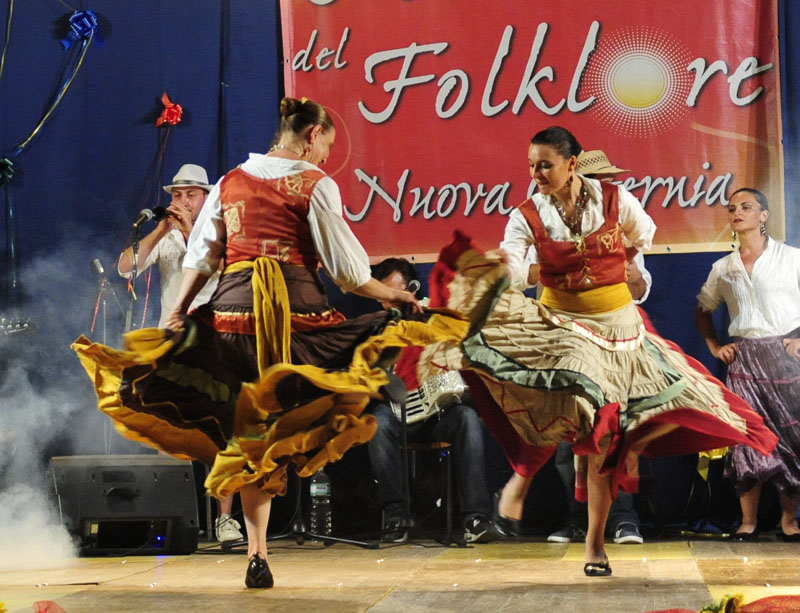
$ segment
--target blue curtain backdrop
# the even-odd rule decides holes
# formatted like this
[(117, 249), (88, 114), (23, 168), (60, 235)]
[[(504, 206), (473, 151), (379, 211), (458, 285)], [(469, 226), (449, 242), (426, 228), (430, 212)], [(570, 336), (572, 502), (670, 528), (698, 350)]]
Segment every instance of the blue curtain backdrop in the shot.
[[(142, 208), (152, 208), (164, 194), (158, 186), (168, 182), (181, 164), (190, 162), (206, 166), (212, 181), (246, 158), (248, 151), (265, 151), (274, 135), (282, 74), (281, 70), (277, 1), (255, 2), (244, 0), (184, 0), (180, 2), (97, 0), (71, 3), (77, 10), (92, 9), (100, 18), (100, 32), (107, 38), (102, 48), (93, 42), (77, 75), (57, 109), (36, 136), (13, 161), (15, 173), (8, 190), (16, 212), (17, 260), (22, 270), (37, 257), (56, 256), (58, 247), (78, 241), (82, 248), (81, 262), (59, 261), (66, 269), (74, 264), (85, 271), (91, 258), (101, 254), (108, 267), (128, 239), (130, 224)], [(59, 41), (66, 34), (65, 19), (71, 12), (60, 0), (16, 0), (0, 89), (0, 157), (8, 156), (33, 130), (76, 63), (78, 42), (65, 51)], [(162, 166), (158, 163), (159, 139), (167, 128), (155, 126), (164, 92), (184, 109), (182, 121), (169, 129)], [(29, 310), (35, 301), (46, 297), (40, 287), (32, 287), (20, 270), (19, 279)], [(0, 20), (4, 34), (10, 0), (0, 1)]]
[[(0, 393), (1, 433), (19, 438), (7, 448), (32, 448), (47, 454), (91, 453), (110, 452), (131, 452), (131, 446), (114, 434), (95, 408), (96, 399), (69, 344), (80, 334), (118, 346), (129, 299), (124, 283), (112, 269), (116, 257), (129, 242), (131, 224), (142, 208), (151, 208), (167, 195), (161, 189), (184, 162), (204, 165), (212, 181), (247, 157), (248, 152), (265, 152), (274, 136), (282, 77), (278, 0), (182, 0), (176, 3), (159, 0), (0, 0), (0, 41), (7, 46), (0, 82), (0, 158), (11, 157), (14, 173), (7, 187), (0, 184)], [(15, 156), (18, 146), (29, 137), (76, 66), (80, 41), (65, 50), (60, 41), (67, 33), (68, 18), (76, 8), (97, 13), (105, 45), (90, 44), (82, 65), (61, 102), (35, 137)], [(182, 121), (170, 129), (162, 161), (158, 156), (166, 127), (155, 128), (164, 92), (184, 109)], [(155, 323), (159, 309), (159, 280), (155, 274), (146, 323)], [(146, 293), (143, 278), (136, 284), (135, 324), (141, 323)], [(9, 333), (8, 323), (31, 322), (32, 331)], [(105, 286), (92, 263), (96, 258), (108, 274)], [(0, 473), (9, 474), (4, 458), (0, 460)], [(18, 283), (14, 292), (8, 287), (15, 275)], [(17, 265), (11, 266), (11, 246)], [(5, 30), (11, 16), (10, 36)]]
[[(277, 128), (276, 115), (282, 88), (282, 60), (278, 0), (139, 0), (130, 3), (117, 0), (15, 0), (9, 39), (4, 28), (9, 16), (9, 0), (0, 0), (0, 38), (8, 47), (0, 83), (0, 158), (8, 156), (30, 135), (75, 64), (79, 43), (65, 51), (59, 41), (66, 34), (65, 21), (74, 8), (98, 13), (105, 46), (91, 45), (81, 68), (63, 100), (39, 133), (13, 161), (15, 173), (7, 188), (0, 188), (0, 204), (10, 197), (16, 218), (0, 217), (0, 253), (4, 253), (1, 291), (16, 271), (19, 285), (12, 313), (8, 290), (0, 292), (0, 316), (21, 315), (32, 319), (38, 329), (12, 349), (0, 334), (0, 372), (21, 359), (34, 357), (30, 370), (41, 371), (44, 363), (54, 368), (40, 377), (42, 381), (75, 375), (75, 394), (88, 387), (67, 344), (79, 334), (88, 333), (98, 302), (98, 282), (89, 265), (97, 257), (109, 272), (115, 257), (127, 243), (131, 222), (142, 208), (154, 206), (163, 195), (159, 186), (167, 182), (183, 162), (205, 165), (212, 181), (247, 157), (248, 152), (266, 150)], [(645, 307), (659, 331), (723, 376), (722, 366), (711, 359), (694, 326), (695, 297), (719, 253), (649, 255), (646, 260), (654, 278), (653, 290)], [(798, 31), (798, 14), (789, 10), (790, 2), (780, 2), (788, 243), (800, 246), (796, 177), (800, 176), (798, 114), (798, 58), (800, 43), (785, 34)], [(116, 343), (121, 309), (128, 301), (122, 284), (112, 271), (108, 281), (115, 290), (97, 316), (106, 315), (108, 342)], [(163, 161), (158, 162), (159, 138), (165, 129), (153, 125), (162, 108), (160, 99), (163, 92), (184, 108), (183, 120), (169, 130)], [(8, 255), (10, 237), (15, 237), (17, 271), (9, 270)], [(338, 295), (333, 298), (346, 308), (363, 308)], [(151, 298), (151, 313), (158, 313), (157, 282)], [(93, 412), (90, 392), (85, 399), (87, 413)], [(91, 337), (101, 339), (101, 328), (96, 327)], [(423, 277), (431, 266), (420, 266)]]
[(800, 194), (800, 117), (800, 42), (796, 35), (800, 26), (800, 18), (796, 3), (791, 0), (779, 0), (779, 30), (781, 61), (781, 86), (783, 131), (785, 155), (784, 164), (786, 211), (787, 243), (794, 246), (800, 246), (800, 209), (797, 205)]

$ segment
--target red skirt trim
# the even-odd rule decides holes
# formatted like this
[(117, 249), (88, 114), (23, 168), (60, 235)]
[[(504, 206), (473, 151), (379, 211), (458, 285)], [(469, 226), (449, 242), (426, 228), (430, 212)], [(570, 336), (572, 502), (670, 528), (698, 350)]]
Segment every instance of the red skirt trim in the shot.
[[(255, 315), (251, 312), (220, 312), (214, 311), (211, 324), (217, 332), (255, 336), (256, 322)], [(347, 319), (339, 312), (332, 309), (321, 314), (306, 315), (300, 314), (291, 314), (291, 333), (306, 332), (321, 328), (326, 328), (343, 322)]]

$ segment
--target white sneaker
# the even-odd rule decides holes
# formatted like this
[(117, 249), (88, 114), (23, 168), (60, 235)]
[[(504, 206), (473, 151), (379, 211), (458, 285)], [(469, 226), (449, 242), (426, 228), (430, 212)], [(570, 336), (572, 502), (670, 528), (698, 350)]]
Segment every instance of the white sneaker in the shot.
[(223, 514), (216, 519), (215, 526), (215, 531), (216, 537), (219, 542), (225, 542), (238, 541), (243, 539), (243, 535), (240, 531), (241, 525), (229, 515)]

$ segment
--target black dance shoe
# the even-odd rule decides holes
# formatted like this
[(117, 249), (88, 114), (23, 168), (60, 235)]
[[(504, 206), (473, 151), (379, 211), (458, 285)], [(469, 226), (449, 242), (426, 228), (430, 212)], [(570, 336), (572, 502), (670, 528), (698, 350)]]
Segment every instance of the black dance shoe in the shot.
[(749, 532), (735, 532), (730, 534), (729, 539), (736, 542), (757, 542), (760, 540), (757, 531), (753, 530), (755, 531)]
[(266, 560), (260, 553), (255, 553), (250, 559), (246, 574), (245, 584), (249, 588), (271, 588), (274, 584), (274, 580)]
[(606, 556), (603, 561), (597, 562), (587, 562), (584, 566), (584, 571), (585, 575), (590, 577), (609, 576), (613, 573), (608, 559)]
[(800, 533), (796, 533), (788, 534), (781, 530), (780, 529), (779, 535), (781, 539), (785, 542), (791, 542), (793, 543), (800, 542)]
[(499, 505), (501, 492), (499, 491), (494, 494), (492, 518), (496, 531), (501, 537), (508, 538), (518, 538), (520, 534), (521, 521), (501, 515), (499, 511)]

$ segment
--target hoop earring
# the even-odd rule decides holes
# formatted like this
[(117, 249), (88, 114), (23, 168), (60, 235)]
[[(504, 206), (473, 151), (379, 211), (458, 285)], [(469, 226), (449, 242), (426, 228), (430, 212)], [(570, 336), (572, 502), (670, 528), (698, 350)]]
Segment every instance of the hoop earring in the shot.
[(303, 152), (301, 156), (301, 160), (306, 161), (307, 161), (310, 156), (311, 149), (310, 145), (306, 144), (303, 149)]
[(736, 239), (736, 233), (737, 232), (733, 231), (731, 233), (731, 239), (732, 241)]
[(762, 222), (760, 226), (760, 230), (761, 236), (765, 236), (767, 235), (767, 231), (765, 223)]

